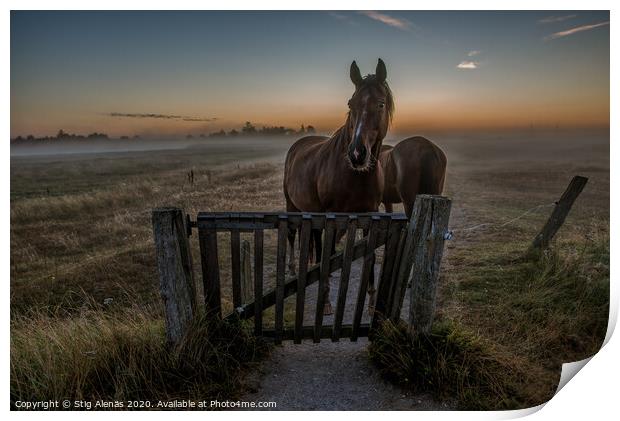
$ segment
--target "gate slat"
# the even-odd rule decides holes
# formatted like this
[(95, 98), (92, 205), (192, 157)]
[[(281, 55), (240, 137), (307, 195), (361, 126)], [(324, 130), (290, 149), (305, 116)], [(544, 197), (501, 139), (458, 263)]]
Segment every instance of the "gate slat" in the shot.
[(256, 304), (254, 310), (255, 334), (258, 335), (262, 335), (262, 315), (263, 281), (263, 252), (264, 234), (263, 230), (256, 230), (254, 233), (254, 300)]
[(397, 248), (401, 237), (401, 233), (404, 229), (404, 224), (398, 221), (391, 221), (389, 227), (383, 255), (383, 261), (381, 267), (381, 271), (377, 293), (377, 298), (375, 306), (375, 311), (372, 318), (371, 327), (375, 328), (380, 319), (387, 317), (388, 302), (391, 286), (392, 273), (394, 269), (396, 260)]
[(358, 337), (367, 289), (371, 271), (374, 271), (375, 252), (375, 248), (378, 230), (378, 226), (380, 218), (373, 215), (367, 239), (366, 250), (364, 257), (362, 272), (353, 323), (353, 327), (351, 335), (351, 341), (356, 341)]
[(329, 267), (330, 267), (331, 255), (334, 242), (336, 224), (335, 223), (336, 218), (334, 214), (329, 214), (326, 216), (325, 229), (325, 236), (323, 244), (323, 248), (320, 265), (320, 275), (317, 296), (317, 304), (316, 308), (314, 337), (313, 340), (316, 343), (320, 342), (325, 301), (330, 272)]
[(240, 268), (241, 264), (240, 253), (240, 233), (238, 229), (231, 229), (231, 239), (230, 243), (231, 251), (231, 265), (232, 283), (233, 303), (233, 307), (235, 310), (242, 305), (241, 286)]
[(347, 295), (352, 262), (353, 248), (355, 241), (357, 226), (357, 218), (354, 214), (349, 217), (346, 238), (346, 242), (343, 255), (343, 265), (341, 271), (340, 282), (337, 301), (337, 305), (334, 322), (332, 341), (338, 341), (340, 337)]
[(199, 229), (199, 243), (200, 247), (204, 297), (206, 310), (208, 314), (213, 314), (220, 318), (222, 317), (221, 306), (221, 298), (219, 272), (219, 266), (217, 244), (217, 232), (215, 228), (206, 228), (201, 226)]
[[(246, 319), (254, 315), (255, 302), (251, 302), (238, 309), (237, 314), (226, 316), (229, 317), (238, 317), (242, 319)], [(320, 264), (314, 264), (309, 266), (306, 281), (306, 287), (318, 281), (320, 277)], [(330, 272), (334, 272), (342, 267), (343, 259), (343, 252), (336, 252), (330, 259)], [(275, 289), (272, 289), (263, 293), (263, 308), (265, 309), (274, 305), (276, 300), (275, 293)], [(285, 284), (285, 298), (296, 293), (297, 289), (297, 276), (287, 280)], [(366, 245), (366, 240), (361, 241), (357, 241), (354, 246), (353, 257), (353, 261), (364, 256)], [(384, 243), (379, 243), (375, 245), (380, 247)]]
[(276, 266), (276, 289), (275, 318), (275, 340), (276, 344), (280, 344), (282, 339), (284, 312), (284, 300), (285, 296), (284, 291), (286, 263), (287, 236), (288, 228), (287, 215), (279, 215), (279, 221)]
[(296, 304), (296, 310), (294, 343), (299, 344), (303, 338), (303, 323), (305, 303), (305, 293), (308, 263), (308, 257), (310, 244), (312, 223), (312, 216), (309, 214), (303, 214), (300, 237), (299, 267), (297, 283)]
[(404, 246), (405, 241), (407, 236), (407, 226), (405, 225), (401, 230), (395, 257), (394, 268), (391, 275), (390, 284), (390, 288), (388, 298), (386, 305), (386, 316), (391, 319), (395, 318), (394, 317), (393, 313), (394, 307), (394, 298), (398, 291), (399, 287), (396, 282), (398, 275), (398, 269), (400, 265), (402, 258), (402, 254)]

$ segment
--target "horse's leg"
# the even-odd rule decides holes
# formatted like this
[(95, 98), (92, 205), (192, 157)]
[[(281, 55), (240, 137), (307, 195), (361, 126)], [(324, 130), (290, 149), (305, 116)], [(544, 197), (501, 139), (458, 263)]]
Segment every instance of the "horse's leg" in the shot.
[(309, 239), (309, 247), (308, 260), (309, 264), (310, 262), (314, 263), (315, 262), (314, 253), (314, 240), (312, 234)]
[[(333, 314), (333, 309), (331, 303), (329, 294), (330, 292), (330, 287), (332, 275), (329, 273), (328, 282), (325, 294), (325, 300), (324, 315), (329, 315)], [(346, 233), (346, 230), (341, 229), (336, 231), (335, 236), (335, 240), (332, 246), (330, 255), (326, 258), (331, 258), (336, 252), (336, 245), (339, 243)]]
[[(289, 227), (287, 236), (289, 245), (288, 256), (288, 268), (290, 276), (295, 276), (296, 272), (295, 269), (295, 265), (294, 248), (296, 231), (293, 227)], [(289, 199), (287, 195), (285, 195), (286, 201), (286, 206), (287, 212), (297, 212), (299, 211), (295, 206)]]
[[(312, 230), (312, 239), (314, 243), (315, 253), (315, 262), (319, 263), (323, 257), (329, 259), (333, 253), (333, 249), (331, 254), (323, 253), (324, 251), (322, 248), (322, 230), (318, 229), (316, 230)], [(323, 292), (324, 296), (324, 315), (330, 315), (333, 313), (331, 304), (329, 296), (331, 275), (329, 275), (328, 278), (327, 283)]]
[[(368, 311), (371, 317), (374, 313), (375, 306), (376, 300), (376, 290), (374, 286), (374, 282), (375, 272), (374, 274), (376, 256), (374, 249), (372, 252), (372, 259), (370, 265), (370, 273), (367, 293), (369, 297), (368, 300)], [(364, 229), (364, 236), (367, 237), (368, 235), (368, 229)]]
[(411, 184), (408, 189), (402, 188), (400, 194), (403, 205), (407, 219), (411, 218), (411, 216), (417, 195), (420, 191), (419, 184), (419, 179), (414, 178)]
[(316, 263), (320, 262), (321, 258), (322, 250), (322, 230), (318, 229), (314, 229), (313, 231), (312, 229), (312, 240), (314, 243), (315, 254), (314, 258), (314, 262)]
[(412, 212), (415, 199), (412, 201), (404, 201), (403, 204), (406, 216), (409, 218), (411, 217)]
[(296, 230), (295, 228), (289, 227), (288, 230), (288, 237), (289, 249), (288, 256), (288, 268), (290, 276), (295, 276), (296, 274), (295, 266), (294, 249)]

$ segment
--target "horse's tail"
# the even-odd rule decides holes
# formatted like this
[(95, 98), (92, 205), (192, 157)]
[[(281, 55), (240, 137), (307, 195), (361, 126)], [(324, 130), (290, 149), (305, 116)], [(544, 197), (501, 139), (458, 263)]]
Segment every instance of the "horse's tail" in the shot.
[(421, 172), (419, 193), (424, 194), (440, 195), (442, 193), (444, 185), (447, 162), (447, 158), (441, 149), (435, 145), (433, 143), (425, 158), (421, 160), (422, 170)]

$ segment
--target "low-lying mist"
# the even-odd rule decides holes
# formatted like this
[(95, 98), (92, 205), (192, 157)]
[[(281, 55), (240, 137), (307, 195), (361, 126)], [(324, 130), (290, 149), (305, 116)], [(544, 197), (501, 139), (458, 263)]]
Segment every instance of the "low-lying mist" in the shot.
[(123, 152), (156, 151), (167, 150), (179, 150), (191, 148), (215, 148), (229, 147), (233, 149), (244, 147), (256, 148), (260, 149), (269, 148), (287, 147), (294, 142), (297, 138), (287, 137), (268, 138), (264, 137), (249, 137), (216, 138), (194, 138), (190, 139), (182, 138), (167, 138), (114, 139), (76, 140), (67, 140), (63, 139), (57, 140), (36, 141), (18, 144), (11, 144), (11, 157), (19, 157), (53, 155), (88, 154)]
[[(530, 130), (478, 131), (468, 131), (463, 133), (447, 132), (391, 133), (384, 139), (384, 144), (394, 145), (408, 137), (419, 135), (426, 137), (435, 143), (445, 151), (450, 161), (498, 163), (508, 161), (561, 161), (574, 160), (582, 163), (595, 155), (599, 161), (609, 153), (609, 129), (585, 130)], [(287, 150), (300, 136), (242, 136), (219, 138), (156, 138), (73, 140), (69, 139), (38, 141), (11, 144), (11, 158), (42, 158), (46, 156), (55, 157), (97, 154), (158, 151), (188, 151), (195, 150), (197, 154), (224, 154), (233, 159), (237, 156), (241, 158), (253, 152), (262, 157), (269, 156), (283, 162)]]

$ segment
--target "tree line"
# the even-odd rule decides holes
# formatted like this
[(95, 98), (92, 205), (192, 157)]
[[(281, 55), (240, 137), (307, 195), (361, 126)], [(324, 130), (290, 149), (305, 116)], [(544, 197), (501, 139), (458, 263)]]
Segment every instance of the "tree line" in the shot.
[[(253, 124), (248, 121), (238, 130), (234, 128), (229, 131), (225, 131), (224, 129), (207, 134), (209, 135), (201, 134), (197, 136), (201, 138), (216, 138), (233, 137), (246, 136), (250, 137), (261, 136), (267, 136), (271, 137), (276, 136), (284, 136), (306, 134), (313, 134), (317, 132), (313, 125), (304, 126), (302, 123), (300, 129), (296, 130), (288, 127), (280, 126), (265, 126), (258, 128)], [(186, 137), (190, 139), (195, 137), (189, 133)]]
[[(48, 136), (36, 137), (32, 135), (22, 136), (18, 136), (11, 140), (18, 143), (23, 142), (43, 141), (66, 140), (106, 140), (111, 138), (107, 134), (98, 132), (94, 132), (86, 135), (78, 134), (68, 133), (61, 129), (55, 136)], [(120, 139), (130, 139), (130, 136), (121, 136)], [(135, 139), (141, 138), (137, 135), (132, 137)]]
[[(207, 135), (203, 134), (195, 135), (189, 134), (185, 137), (189, 139), (196, 137), (203, 138), (216, 138), (246, 136), (248, 137), (265, 136), (273, 137), (276, 136), (284, 136), (310, 134), (316, 133), (316, 129), (311, 125), (304, 126), (303, 123), (298, 130), (282, 126), (264, 126), (258, 129), (255, 125), (248, 121), (238, 130), (233, 128), (229, 131), (221, 130), (210, 133)], [(32, 135), (14, 137), (11, 142), (18, 143), (26, 143), (38, 141), (71, 140), (105, 140), (110, 138), (106, 133), (94, 132), (87, 135), (68, 133), (61, 129), (55, 136), (50, 136), (36, 137)], [(133, 136), (121, 136), (118, 138), (122, 140), (137, 139), (141, 139), (138, 134)]]

